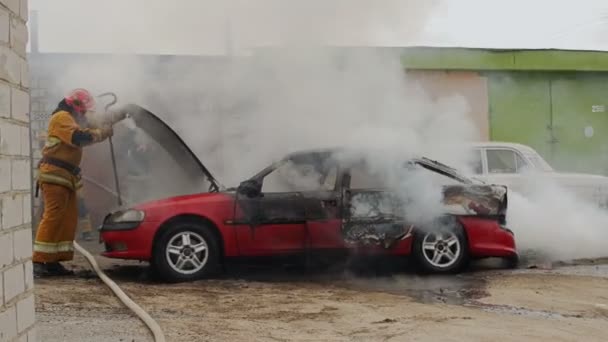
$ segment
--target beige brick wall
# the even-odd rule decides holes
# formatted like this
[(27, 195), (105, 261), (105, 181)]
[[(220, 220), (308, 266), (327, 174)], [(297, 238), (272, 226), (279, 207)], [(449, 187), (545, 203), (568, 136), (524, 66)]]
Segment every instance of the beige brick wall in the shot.
[(31, 198), (29, 120), (29, 73), (26, 59), (27, 31), (27, 0), (0, 0), (0, 342), (9, 341), (35, 341), (34, 323), (35, 319), (35, 312), (31, 255), (32, 251)]

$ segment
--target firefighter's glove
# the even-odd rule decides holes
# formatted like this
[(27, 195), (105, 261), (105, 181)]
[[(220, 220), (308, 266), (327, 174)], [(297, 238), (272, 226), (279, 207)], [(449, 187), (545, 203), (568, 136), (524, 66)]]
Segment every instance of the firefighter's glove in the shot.
[(109, 110), (104, 113), (99, 115), (100, 119), (99, 125), (97, 126), (113, 125), (125, 119), (128, 113), (125, 109), (126, 108), (120, 108), (116, 110)]
[(100, 129), (100, 132), (101, 140), (104, 140), (108, 138), (113, 136), (114, 133), (111, 125), (106, 125)]
[(121, 121), (127, 117), (128, 112), (127, 108), (123, 107), (121, 107), (114, 111), (113, 111), (110, 113), (111, 117), (111, 122), (112, 124), (116, 124), (117, 122)]

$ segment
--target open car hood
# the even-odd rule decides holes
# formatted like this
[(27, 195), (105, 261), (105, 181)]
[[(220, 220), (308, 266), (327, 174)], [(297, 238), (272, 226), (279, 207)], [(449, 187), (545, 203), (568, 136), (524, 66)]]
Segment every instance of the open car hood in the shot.
[(467, 177), (461, 174), (455, 169), (437, 161), (426, 158), (417, 158), (410, 161), (429, 170), (451, 178), (462, 184), (455, 185), (447, 185), (443, 186), (443, 203), (449, 213), (460, 215), (482, 215), (505, 216), (507, 208), (507, 187), (503, 185), (486, 184)]
[[(208, 192), (216, 192), (223, 189), (221, 185), (176, 132), (154, 113), (136, 104), (130, 104), (121, 108), (127, 113), (128, 117), (114, 125), (114, 134), (112, 138), (116, 163), (120, 192), (124, 207), (131, 206), (160, 198)], [(112, 168), (112, 159), (109, 140), (86, 148), (82, 162), (85, 203), (94, 225), (99, 225), (107, 213), (118, 209), (118, 193)]]
[(222, 187), (212, 174), (192, 151), (178, 134), (157, 116), (143, 107), (134, 104), (130, 104), (123, 107), (123, 110), (127, 112), (129, 117), (133, 120), (138, 128), (146, 133), (151, 138), (157, 142), (162, 142), (162, 146), (173, 158), (177, 162), (182, 163), (184, 169), (190, 172), (202, 172), (210, 183), (210, 190), (215, 191), (219, 191)]
[(415, 158), (409, 161), (411, 163), (416, 164), (431, 171), (438, 173), (451, 178), (461, 183), (468, 184), (472, 184), (476, 181), (461, 174), (455, 169), (449, 166), (434, 160), (428, 158), (422, 157), (420, 158)]

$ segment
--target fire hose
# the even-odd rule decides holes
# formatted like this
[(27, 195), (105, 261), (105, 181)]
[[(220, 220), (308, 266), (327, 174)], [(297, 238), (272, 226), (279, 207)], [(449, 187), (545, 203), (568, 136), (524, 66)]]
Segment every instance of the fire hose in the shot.
[(100, 279), (109, 287), (119, 300), (144, 322), (153, 335), (155, 342), (165, 342), (166, 340), (163, 331), (154, 319), (144, 310), (125, 294), (115, 282), (113, 281), (101, 270), (93, 256), (75, 241), (74, 242), (75, 249), (82, 254), (87, 260)]

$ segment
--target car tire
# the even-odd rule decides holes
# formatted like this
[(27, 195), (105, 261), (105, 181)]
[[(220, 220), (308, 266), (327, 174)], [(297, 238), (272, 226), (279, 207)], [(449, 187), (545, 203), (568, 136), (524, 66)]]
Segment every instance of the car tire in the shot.
[(515, 269), (519, 268), (520, 263), (519, 256), (517, 255), (514, 256), (505, 258), (505, 267), (508, 269)]
[(468, 245), (467, 240), (462, 227), (456, 220), (442, 220), (442, 224), (436, 224), (430, 227), (417, 230), (414, 235), (412, 253), (419, 270), (425, 273), (444, 274), (449, 274), (456, 273), (465, 268), (469, 260)]
[(215, 273), (218, 269), (220, 257), (220, 253), (219, 244), (215, 235), (207, 225), (201, 223), (189, 222), (179, 222), (172, 225), (162, 232), (154, 246), (152, 258), (152, 266), (156, 273), (162, 280), (170, 282), (181, 282), (207, 278)]

